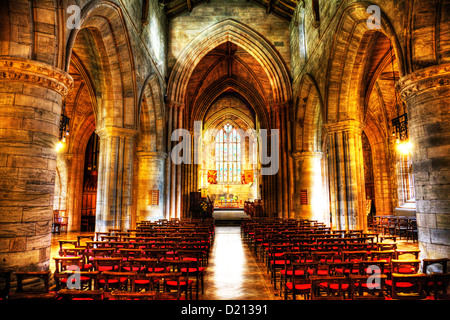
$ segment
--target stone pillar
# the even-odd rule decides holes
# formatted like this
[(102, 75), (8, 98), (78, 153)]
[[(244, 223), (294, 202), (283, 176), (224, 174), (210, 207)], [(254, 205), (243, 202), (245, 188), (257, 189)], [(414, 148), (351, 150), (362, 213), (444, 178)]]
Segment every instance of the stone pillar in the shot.
[[(294, 153), (292, 155), (296, 163), (296, 185), (295, 190), (297, 207), (295, 219), (296, 218), (315, 220), (325, 222), (325, 213), (327, 210), (327, 200), (323, 189), (322, 168), (321, 161), (323, 154), (320, 152), (313, 152), (303, 151)], [(301, 204), (300, 195), (303, 189), (306, 191), (307, 204)]]
[(172, 164), (171, 157), (172, 145), (171, 136), (173, 129), (172, 123), (173, 117), (173, 111), (174, 109), (170, 103), (166, 103), (167, 113), (167, 119), (168, 119), (166, 124), (167, 128), (167, 146), (168, 154), (166, 159), (165, 174), (165, 200), (164, 198), (165, 204), (165, 219), (170, 219), (171, 215), (171, 182)]
[(450, 64), (422, 69), (401, 79), (398, 84), (402, 98), (406, 102), (408, 110), (408, 118), (409, 134), (412, 145), (413, 170), (415, 182), (415, 193), (419, 243), (422, 258), (448, 258), (450, 254), (450, 202), (449, 198), (450, 192), (450, 76)]
[(129, 129), (113, 127), (106, 127), (96, 131), (100, 140), (100, 149), (98, 175), (97, 200), (96, 209), (96, 232), (104, 232), (111, 228), (116, 228), (129, 229), (131, 226), (131, 211), (133, 163), (133, 141), (137, 131)]
[[(176, 184), (175, 193), (176, 200), (175, 213), (176, 211), (175, 217), (177, 218), (181, 218), (182, 194), (183, 189), (182, 188), (182, 171), (184, 164), (180, 164), (175, 166), (176, 172), (176, 177), (175, 186)], [(179, 107), (178, 114), (177, 128), (183, 128), (184, 109), (183, 107)], [(193, 145), (192, 144), (191, 147), (191, 151), (193, 147)], [(189, 157), (191, 157), (191, 154), (189, 154)], [(187, 204), (182, 204), (185, 205)]]
[(60, 116), (62, 100), (73, 84), (73, 79), (66, 73), (44, 63), (21, 58), (1, 57), (0, 62), (0, 225), (0, 267), (23, 270), (47, 270), (49, 265), (56, 165), (56, 152), (55, 147), (58, 141)]
[[(164, 187), (164, 174), (165, 160), (168, 154), (161, 152), (147, 152), (141, 151), (137, 153), (138, 162), (137, 191), (137, 216), (136, 221), (138, 222), (144, 220), (153, 220), (153, 221), (164, 218), (164, 205), (163, 201)], [(152, 205), (152, 190), (158, 190), (159, 194), (158, 205)]]
[(69, 218), (69, 222), (68, 231), (80, 231), (81, 227), (82, 198), (84, 185), (83, 186), (84, 170), (84, 154), (61, 154), (58, 156), (63, 157), (66, 163), (68, 168), (67, 173), (68, 178), (66, 200), (66, 213)]
[(363, 163), (362, 142), (361, 138), (362, 130), (361, 124), (353, 120), (349, 120), (325, 125), (328, 135), (328, 157), (331, 203), (331, 211), (333, 218), (333, 228), (353, 230), (354, 229), (366, 229), (365, 202), (364, 168)]
[[(169, 219), (173, 218), (177, 218), (176, 209), (176, 198), (177, 200), (176, 193), (177, 171), (177, 165), (173, 162), (171, 158), (170, 157), (169, 163), (170, 169), (171, 167), (170, 180), (170, 192), (169, 196), (170, 202), (170, 214)], [(172, 106), (172, 130), (175, 130), (179, 128), (178, 125), (178, 118), (179, 108), (176, 106)], [(172, 146), (176, 145), (177, 143), (176, 141), (172, 141)], [(172, 151), (172, 147), (168, 150)]]
[[(284, 190), (286, 178), (286, 174), (284, 147), (284, 137), (283, 106), (274, 106), (275, 128), (279, 130), (279, 166), (277, 174), (276, 172), (277, 182), (277, 187), (276, 191), (277, 195), (277, 213), (279, 218), (286, 218), (286, 208), (287, 202), (285, 197), (287, 192)], [(271, 144), (268, 138), (268, 144)]]
[(172, 132), (177, 129), (182, 129), (183, 127), (184, 105), (177, 103), (173, 103), (167, 102), (166, 106), (168, 110), (168, 135), (167, 146), (168, 154), (166, 162), (166, 197), (167, 197), (166, 201), (167, 205), (166, 210), (166, 219), (176, 218), (180, 218), (181, 214), (182, 196), (181, 198), (182, 188), (182, 165), (176, 165), (171, 158), (171, 153), (174, 146), (178, 144), (178, 141), (171, 141)]

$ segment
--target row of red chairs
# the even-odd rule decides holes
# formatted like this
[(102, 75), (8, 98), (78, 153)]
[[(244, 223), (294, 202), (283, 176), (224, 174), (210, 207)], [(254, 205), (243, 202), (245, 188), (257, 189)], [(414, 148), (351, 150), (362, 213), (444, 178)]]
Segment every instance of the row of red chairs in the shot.
[[(90, 235), (79, 235), (76, 240), (60, 240), (59, 256), (52, 257), (55, 262), (55, 272), (5, 272), (5, 279), (10, 283), (12, 274), (16, 275), (18, 284), (22, 282), (22, 277), (37, 277), (44, 280), (45, 285), (42, 292), (27, 292), (19, 285), (14, 293), (10, 292), (10, 286), (2, 293), (4, 298), (18, 299), (22, 298), (83, 299), (192, 299), (194, 289), (196, 300), (203, 291), (203, 276), (207, 266), (209, 252), (214, 236), (214, 224), (209, 221), (161, 221), (155, 224), (142, 222), (136, 229), (130, 230), (111, 229), (106, 232), (100, 232)], [(55, 282), (56, 291), (49, 291), (49, 280), (52, 275)]]
[[(289, 221), (271, 220), (262, 220), (246, 221), (242, 226), (241, 233), (260, 261), (265, 263), (275, 289), (277, 289), (278, 274), (280, 279), (280, 292), (287, 299), (300, 294), (309, 299), (322, 298), (353, 299), (357, 291), (357, 298), (382, 298), (423, 297), (433, 293), (433, 297), (446, 297), (448, 282), (447, 265), (448, 259), (424, 260), (420, 270), (419, 250), (397, 250), (396, 243), (377, 242), (379, 235), (358, 231), (334, 232), (320, 223), (304, 221), (300, 224)], [(367, 282), (374, 274), (367, 272), (369, 266), (377, 266), (379, 287), (371, 287), (367, 291)], [(442, 263), (442, 273), (427, 275), (426, 271), (429, 264)], [(412, 255), (413, 259), (405, 258), (404, 255)], [(327, 281), (319, 278), (330, 278), (334, 281)], [(380, 237), (381, 241), (388, 237)]]

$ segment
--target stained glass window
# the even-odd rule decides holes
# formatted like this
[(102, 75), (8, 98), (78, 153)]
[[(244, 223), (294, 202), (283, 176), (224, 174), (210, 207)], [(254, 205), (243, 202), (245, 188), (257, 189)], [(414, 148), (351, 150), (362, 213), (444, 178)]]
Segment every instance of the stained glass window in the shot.
[(240, 182), (241, 176), (241, 139), (236, 129), (230, 124), (226, 124), (217, 134), (215, 140), (215, 164), (218, 175), (218, 182), (221, 183)]

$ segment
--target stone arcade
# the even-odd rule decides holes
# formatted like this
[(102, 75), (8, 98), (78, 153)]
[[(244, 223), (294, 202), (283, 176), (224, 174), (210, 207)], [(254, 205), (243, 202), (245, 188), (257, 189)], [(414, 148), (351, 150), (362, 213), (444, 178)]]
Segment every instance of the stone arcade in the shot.
[[(450, 5), (447, 1), (374, 0), (286, 1), (237, 0), (185, 1), (129, 0), (91, 1), (12, 0), (0, 2), (0, 264), (0, 269), (48, 271), (51, 260), (52, 225), (55, 211), (66, 218), (68, 232), (105, 231), (110, 228), (133, 229), (141, 221), (192, 217), (199, 213), (192, 208), (197, 193), (208, 197), (216, 209), (243, 208), (246, 203), (259, 203), (258, 216), (317, 220), (334, 229), (368, 229), (372, 216), (416, 216), (420, 259), (450, 258), (450, 111)], [(268, 147), (268, 154), (278, 154), (279, 167), (270, 174), (260, 174), (269, 164), (248, 160), (254, 155), (258, 160), (262, 147), (248, 148), (249, 138), (236, 133), (251, 130), (257, 133), (267, 129), (268, 140), (278, 132), (279, 144)], [(198, 162), (193, 162), (194, 150), (184, 155), (191, 163), (175, 164), (170, 154), (179, 141), (170, 138), (176, 129), (185, 129), (192, 145), (211, 147), (211, 157), (200, 153)], [(396, 136), (392, 120), (407, 113), (407, 141)], [(370, 4), (381, 9), (378, 28), (369, 28)], [(62, 114), (70, 119), (68, 128), (60, 134), (60, 122)], [(405, 153), (397, 147), (409, 142)], [(196, 123), (200, 124), (200, 134), (194, 135)]]

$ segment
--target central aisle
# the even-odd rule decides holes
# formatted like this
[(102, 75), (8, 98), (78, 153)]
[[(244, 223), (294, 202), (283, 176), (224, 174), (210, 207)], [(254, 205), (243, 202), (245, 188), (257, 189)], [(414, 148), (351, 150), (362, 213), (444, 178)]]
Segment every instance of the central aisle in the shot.
[(275, 300), (280, 299), (277, 292), (273, 290), (270, 283), (270, 279), (263, 265), (257, 262), (246, 244), (242, 241), (239, 226), (216, 226), (214, 244), (210, 256), (207, 272), (205, 275), (205, 291), (204, 296), (200, 295), (200, 299), (205, 300)]

